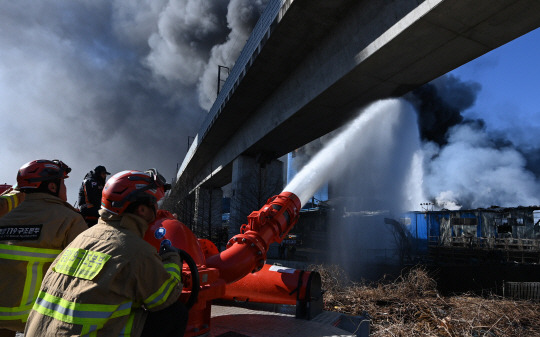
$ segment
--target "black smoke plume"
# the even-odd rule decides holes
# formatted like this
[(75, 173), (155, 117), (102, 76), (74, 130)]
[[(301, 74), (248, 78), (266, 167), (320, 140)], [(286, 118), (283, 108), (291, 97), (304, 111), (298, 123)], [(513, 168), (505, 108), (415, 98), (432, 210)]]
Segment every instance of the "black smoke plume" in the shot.
[(263, 10), (267, 0), (143, 0), (129, 1), (115, 0), (71, 1), (54, 0), (45, 2), (22, 0), (0, 2), (0, 114), (2, 119), (0, 130), (4, 140), (0, 152), (3, 161), (0, 171), (0, 182), (14, 184), (18, 167), (34, 159), (61, 159), (74, 169), (66, 182), (68, 189), (68, 201), (74, 204), (79, 186), (86, 173), (98, 165), (104, 165), (112, 174), (127, 169), (158, 168), (170, 181), (176, 174), (176, 169), (185, 156), (189, 137), (194, 137), (216, 95), (217, 65), (232, 67), (252, 28)]
[(436, 143), (440, 146), (447, 144), (446, 135), (450, 128), (461, 123), (464, 119), (461, 112), (473, 106), (478, 92), (481, 88), (480, 84), (476, 83), (464, 83), (454, 76), (448, 75), (415, 89), (404, 97), (415, 106), (418, 116), (418, 123), (421, 139), (424, 141), (431, 141)]

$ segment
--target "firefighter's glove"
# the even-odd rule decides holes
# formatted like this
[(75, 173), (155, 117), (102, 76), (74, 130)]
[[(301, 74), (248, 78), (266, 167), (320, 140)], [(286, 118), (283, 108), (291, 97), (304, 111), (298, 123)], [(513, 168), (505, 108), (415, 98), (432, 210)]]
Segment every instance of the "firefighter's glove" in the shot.
[(170, 242), (162, 241), (159, 252), (159, 255), (163, 257), (165, 254), (170, 253), (174, 253), (178, 254), (178, 253), (177, 249), (170, 244)]

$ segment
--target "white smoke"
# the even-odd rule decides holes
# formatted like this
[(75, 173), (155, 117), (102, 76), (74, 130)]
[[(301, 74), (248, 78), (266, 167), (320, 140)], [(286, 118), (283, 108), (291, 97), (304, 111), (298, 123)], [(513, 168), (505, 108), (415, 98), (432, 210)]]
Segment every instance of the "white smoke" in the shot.
[(335, 132), (331, 141), (317, 141), (308, 146), (301, 161), (305, 161), (314, 148), (320, 149), (286, 188), (295, 193), (305, 202), (324, 183), (331, 179), (334, 193), (329, 197), (340, 199), (333, 204), (350, 211), (372, 211), (385, 210), (395, 214), (401, 211), (421, 210), (420, 204), (430, 202), (438, 209), (458, 210), (463, 209), (485, 208), (495, 205), (506, 207), (540, 205), (540, 183), (535, 174), (527, 169), (527, 159), (511, 142), (492, 139), (480, 121), (468, 121), (451, 127), (446, 134), (446, 143), (442, 145), (429, 141), (421, 142), (413, 108), (402, 100), (383, 100), (370, 105), (349, 126)]
[(494, 205), (506, 207), (540, 205), (540, 185), (537, 178), (529, 171), (525, 169), (526, 161), (522, 154), (512, 146), (498, 147), (488, 136), (484, 129), (477, 127), (473, 124), (461, 124), (450, 128), (447, 145), (437, 149), (433, 157), (433, 143), (426, 145), (426, 151), (430, 156), (426, 156), (424, 186), (428, 196), (434, 199), (439, 206), (449, 209), (488, 207)]

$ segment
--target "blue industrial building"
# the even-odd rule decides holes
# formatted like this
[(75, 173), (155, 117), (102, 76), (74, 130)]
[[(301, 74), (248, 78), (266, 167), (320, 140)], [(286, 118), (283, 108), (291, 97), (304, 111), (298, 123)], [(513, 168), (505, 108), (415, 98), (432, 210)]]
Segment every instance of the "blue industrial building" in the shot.
[(470, 249), (523, 251), (533, 253), (529, 258), (517, 262), (524, 262), (528, 261), (539, 263), (536, 259), (540, 258), (540, 236), (539, 207), (523, 207), (509, 208), (493, 207), (486, 209), (462, 210), (453, 211), (449, 210), (414, 212), (405, 213), (398, 221), (407, 230), (414, 254), (419, 255), (429, 254), (430, 247), (466, 248)]

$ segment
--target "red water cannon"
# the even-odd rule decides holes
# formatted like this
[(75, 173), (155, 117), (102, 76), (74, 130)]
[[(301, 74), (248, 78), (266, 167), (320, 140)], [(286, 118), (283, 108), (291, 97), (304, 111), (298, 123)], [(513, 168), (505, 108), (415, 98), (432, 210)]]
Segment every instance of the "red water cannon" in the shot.
[(282, 192), (281, 194), (271, 197), (265, 205), (258, 211), (252, 212), (248, 217), (248, 223), (241, 226), (240, 231), (241, 233), (231, 238), (227, 244), (227, 249), (220, 254), (212, 256), (207, 259), (207, 266), (220, 269), (220, 277), (224, 279), (228, 284), (238, 280), (248, 274), (261, 270), (266, 261), (268, 251), (270, 244), (275, 242), (280, 243), (286, 235), (293, 227), (298, 220), (301, 208), (300, 201), (296, 195), (290, 192)]
[(252, 212), (248, 217), (248, 223), (241, 226), (241, 233), (230, 239), (225, 250), (220, 252), (210, 240), (196, 238), (190, 229), (165, 211), (158, 211), (157, 220), (149, 226), (144, 238), (158, 250), (163, 242), (179, 249), (184, 262), (182, 270), (182, 281), (184, 286), (180, 300), (190, 308), (185, 336), (199, 336), (207, 334), (210, 328), (211, 304), (214, 299), (297, 305), (297, 317), (310, 319), (314, 308), (319, 307), (322, 311), (322, 298), (320, 277), (319, 273), (265, 265), (267, 254), (270, 244), (282, 241), (297, 222), (301, 206), (298, 197), (289, 191), (273, 197), (258, 211)]

